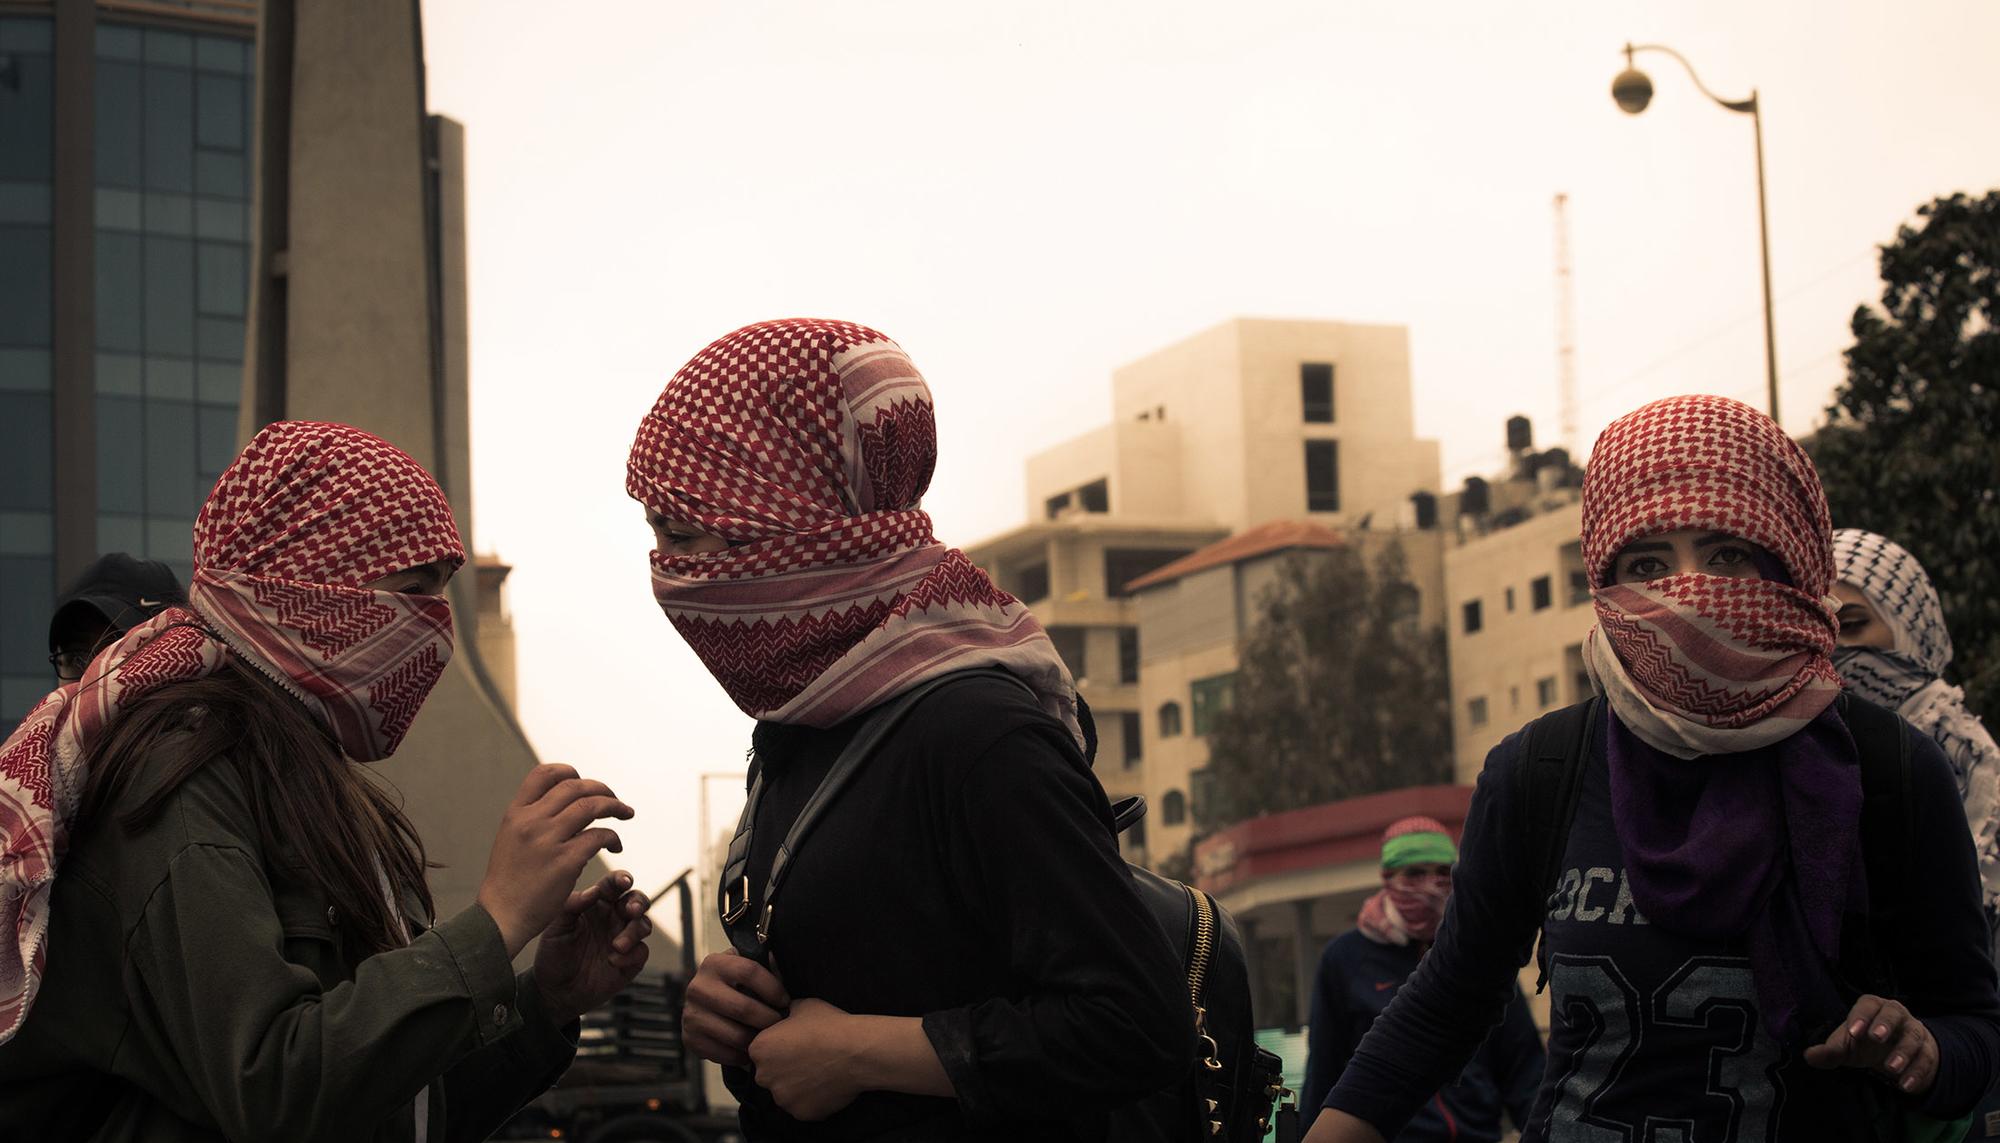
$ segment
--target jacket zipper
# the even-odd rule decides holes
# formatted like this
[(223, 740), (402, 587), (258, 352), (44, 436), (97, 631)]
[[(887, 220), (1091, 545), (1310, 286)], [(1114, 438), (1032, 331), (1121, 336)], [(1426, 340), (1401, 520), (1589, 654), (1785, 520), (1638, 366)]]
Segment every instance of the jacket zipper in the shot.
[(1196, 1019), (1196, 1030), (1203, 1053), (1202, 1066), (1213, 1073), (1224, 1069), (1218, 1057), (1219, 1047), (1207, 1030), (1204, 1000), (1205, 979), (1213, 956), (1215, 920), (1212, 904), (1206, 894), (1183, 884), (1193, 906), (1194, 931), (1189, 954), (1188, 982)]

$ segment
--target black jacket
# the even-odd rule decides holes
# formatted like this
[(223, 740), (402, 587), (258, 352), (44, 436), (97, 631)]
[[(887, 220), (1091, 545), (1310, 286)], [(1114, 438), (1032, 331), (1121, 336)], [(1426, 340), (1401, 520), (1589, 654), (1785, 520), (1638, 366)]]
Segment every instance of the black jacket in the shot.
[[(772, 960), (793, 997), (816, 997), (850, 1012), (919, 1017), (956, 1090), (957, 1100), (869, 1092), (824, 1123), (802, 1124), (785, 1115), (743, 1069), (726, 1070), (750, 1140), (1097, 1140), (1108, 1109), (1179, 1080), (1193, 1064), (1191, 1019), (1180, 966), (1118, 855), (1106, 797), (1064, 728), (1007, 680), (971, 677), (946, 685), (920, 702), (866, 764), (795, 855), (770, 927)], [(756, 762), (767, 786), (753, 830), (748, 879), (759, 892), (789, 825), (856, 728), (858, 720), (829, 729), (762, 723), (755, 732)]]

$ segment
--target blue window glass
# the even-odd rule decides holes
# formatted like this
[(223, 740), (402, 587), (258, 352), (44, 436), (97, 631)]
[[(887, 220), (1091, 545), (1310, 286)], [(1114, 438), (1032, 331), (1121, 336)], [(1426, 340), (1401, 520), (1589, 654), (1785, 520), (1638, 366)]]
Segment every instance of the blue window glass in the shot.
[(198, 308), (203, 315), (242, 316), (245, 312), (245, 282), (247, 256), (245, 248), (236, 244), (201, 243), (198, 252)]
[(0, 181), (0, 223), (48, 224), (52, 221), (51, 198), (51, 185), (47, 182)]
[(53, 514), (48, 512), (2, 511), (0, 515), (0, 555), (12, 556), (29, 555), (50, 555), (53, 551)]
[(43, 392), (51, 390), (53, 376), (51, 351), (42, 349), (0, 348), (0, 390)]
[(9, 53), (28, 53), (50, 55), (53, 49), (53, 35), (51, 23), (45, 18), (0, 18), (0, 50)]
[(97, 533), (97, 545), (100, 552), (123, 552), (138, 554), (145, 552), (145, 521), (141, 515), (102, 514), (98, 516)]
[(245, 109), (244, 80), (231, 76), (200, 74), (196, 79), (197, 142), (204, 147), (240, 152), (245, 146)]
[(138, 235), (100, 231), (95, 234), (95, 339), (98, 350), (135, 353), (143, 350), (144, 276), (143, 241)]
[(194, 352), (194, 244), (186, 239), (148, 237), (144, 240), (145, 346), (148, 355), (192, 356)]
[(202, 195), (237, 200), (248, 199), (247, 164), (243, 154), (204, 149), (197, 152), (195, 160), (197, 192)]
[(185, 70), (192, 67), (194, 58), (192, 37), (188, 34), (148, 28), (144, 33), (144, 56), (147, 64), (166, 64)]
[(144, 511), (144, 402), (136, 398), (100, 395), (96, 400), (98, 507), (99, 513), (136, 514)]
[(195, 395), (195, 367), (192, 361), (184, 358), (148, 357), (145, 361), (145, 395), (149, 400), (192, 401)]
[(144, 224), (144, 196), (140, 192), (99, 186), (95, 198), (95, 224), (97, 228), (133, 232), (142, 231)]
[(243, 243), (248, 242), (248, 209), (245, 203), (203, 198), (195, 201), (195, 233), (198, 238)]
[(203, 317), (197, 320), (199, 356), (207, 360), (242, 362), (245, 345), (245, 323), (240, 319)]
[[(11, 605), (0, 609), (0, 673), (42, 679), (42, 688), (30, 701), (38, 699), (52, 686), (52, 676), (47, 661), (47, 625), (55, 591), (52, 558), (45, 556), (0, 556), (0, 599), (7, 599)], [(24, 709), (13, 713), (15, 717), (26, 713)], [(22, 606), (12, 605), (18, 599)]]
[[(50, 56), (46, 50), (10, 50), (5, 53), (8, 65), (4, 80), (0, 80), (0, 181), (46, 181), (50, 176), (52, 157), (53, 107), (53, 70)], [(46, 20), (5, 20), (0, 23), (10, 26), (36, 25), (46, 27)]]
[(106, 60), (118, 60), (138, 62), (143, 60), (143, 33), (140, 29), (100, 23), (96, 30), (96, 54), (100, 62)]
[(198, 409), (199, 447), (199, 468), (204, 484), (211, 484), (237, 455), (237, 414), (234, 408), (203, 406)]
[(50, 345), (51, 247), (51, 229), (46, 226), (0, 225), (0, 346), (19, 347), (40, 347)]
[[(185, 519), (148, 517), (146, 525), (147, 542), (146, 551), (148, 558), (169, 561), (187, 561), (192, 559), (192, 534), (193, 516), (191, 512)], [(178, 573), (184, 584), (189, 577), (184, 571)]]
[(94, 377), (96, 390), (99, 394), (137, 397), (143, 395), (143, 358), (133, 355), (101, 352), (95, 355)]
[(145, 70), (144, 144), (146, 187), (153, 190), (186, 192), (193, 189), (193, 104), (192, 73), (184, 67), (163, 67), (149, 62)]
[(204, 404), (227, 407), (231, 411), (239, 403), (242, 387), (243, 370), (240, 363), (230, 362), (204, 362), (197, 366), (196, 397)]
[(244, 41), (214, 37), (198, 37), (196, 41), (196, 67), (203, 71), (239, 75), (248, 74), (248, 45)]
[(94, 122), (95, 182), (101, 186), (136, 188), (144, 186), (144, 71), (139, 65), (101, 60), (97, 62), (94, 84)]
[(0, 510), (47, 511), (51, 503), (53, 488), (52, 397), (49, 393), (0, 392)]
[(194, 398), (194, 363), (186, 358), (146, 358), (146, 400), (153, 402), (192, 402)]
[(191, 236), (193, 232), (193, 200), (189, 195), (168, 193), (146, 193), (144, 197), (144, 230), (151, 235)]
[(145, 402), (144, 467), (147, 515), (152, 518), (184, 517), (190, 524), (200, 505), (200, 497), (207, 489), (196, 490), (196, 431), (193, 403), (150, 399)]

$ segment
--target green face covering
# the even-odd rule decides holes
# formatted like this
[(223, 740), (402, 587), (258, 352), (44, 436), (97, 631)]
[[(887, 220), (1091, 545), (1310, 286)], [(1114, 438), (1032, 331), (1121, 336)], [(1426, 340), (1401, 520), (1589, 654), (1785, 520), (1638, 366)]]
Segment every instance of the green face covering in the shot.
[(1421, 832), (1407, 834), (1384, 841), (1382, 853), (1382, 866), (1386, 869), (1396, 869), (1419, 864), (1454, 865), (1458, 858), (1456, 847), (1448, 836), (1439, 833)]

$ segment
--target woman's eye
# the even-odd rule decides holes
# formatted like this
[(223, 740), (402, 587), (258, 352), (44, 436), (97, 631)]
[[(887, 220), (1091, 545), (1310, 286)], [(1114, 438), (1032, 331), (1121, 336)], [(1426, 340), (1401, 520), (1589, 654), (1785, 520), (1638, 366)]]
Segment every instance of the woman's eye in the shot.
[(1749, 553), (1739, 548), (1731, 547), (1723, 547), (1716, 550), (1712, 556), (1710, 561), (1712, 565), (1734, 568), (1750, 561)]
[(1647, 579), (1656, 578), (1666, 570), (1665, 564), (1657, 558), (1651, 557), (1640, 557), (1631, 561), (1627, 566), (1626, 571), (1627, 575)]

